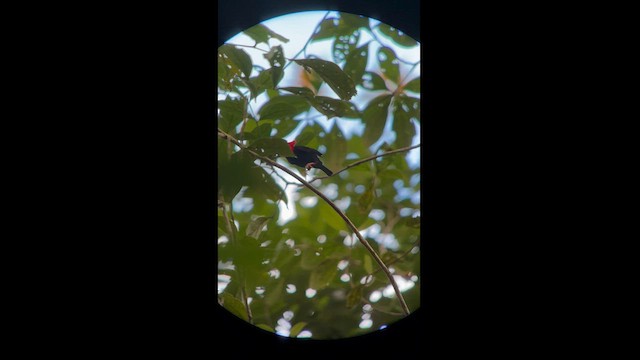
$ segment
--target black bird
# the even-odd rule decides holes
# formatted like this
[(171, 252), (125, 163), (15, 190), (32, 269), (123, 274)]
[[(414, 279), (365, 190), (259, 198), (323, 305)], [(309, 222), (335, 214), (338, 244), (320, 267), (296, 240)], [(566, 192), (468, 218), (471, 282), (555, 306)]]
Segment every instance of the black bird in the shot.
[(333, 172), (323, 165), (323, 163), (318, 157), (324, 155), (315, 149), (303, 146), (296, 146), (296, 141), (292, 140), (294, 141), (288, 142), (288, 144), (291, 150), (295, 155), (295, 157), (286, 157), (287, 160), (292, 164), (300, 167), (304, 167), (307, 171), (312, 167), (320, 169), (324, 172), (329, 176), (333, 175)]

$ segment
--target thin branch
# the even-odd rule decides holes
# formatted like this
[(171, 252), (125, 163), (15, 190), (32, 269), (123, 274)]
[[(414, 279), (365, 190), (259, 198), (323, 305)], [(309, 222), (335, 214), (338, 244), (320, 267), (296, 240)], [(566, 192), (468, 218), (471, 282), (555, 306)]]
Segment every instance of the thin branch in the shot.
[(380, 157), (397, 153), (402, 152), (408, 151), (421, 146), (421, 143), (413, 146), (397, 149), (380, 154), (371, 156), (357, 161), (334, 173), (330, 176), (324, 176), (316, 177), (308, 182), (314, 182), (312, 181), (328, 178), (337, 175), (342, 172), (356, 166), (374, 159)]
[(226, 45), (228, 45), (240, 47), (245, 47), (255, 49), (263, 52), (268, 53), (269, 51), (262, 49), (258, 48), (256, 45), (250, 46), (252, 45), (245, 45), (230, 43), (226, 43)]
[(284, 171), (303, 184), (321, 198), (335, 210), (357, 236), (360, 242), (366, 249), (386, 274), (397, 296), (403, 310), (406, 315), (410, 313), (409, 309), (400, 291), (396, 282), (388, 268), (373, 248), (364, 238), (353, 223), (344, 213), (341, 209), (325, 195), (312, 185), (289, 169), (273, 160), (267, 157), (265, 157), (241, 145), (239, 141), (234, 138), (220, 129), (218, 129), (218, 136), (239, 146), (256, 157)]
[[(307, 47), (310, 43), (313, 37), (314, 36), (310, 36), (309, 38), (302, 48), (297, 54), (293, 56), (293, 59), (295, 59), (301, 54), (304, 52), (306, 55), (306, 49)], [(317, 29), (328, 16), (329, 15), (331, 11), (327, 11), (327, 12), (324, 16), (316, 26), (313, 31), (312, 34), (313, 35)], [(289, 61), (283, 68), (283, 70), (287, 68), (292, 62), (293, 61)]]

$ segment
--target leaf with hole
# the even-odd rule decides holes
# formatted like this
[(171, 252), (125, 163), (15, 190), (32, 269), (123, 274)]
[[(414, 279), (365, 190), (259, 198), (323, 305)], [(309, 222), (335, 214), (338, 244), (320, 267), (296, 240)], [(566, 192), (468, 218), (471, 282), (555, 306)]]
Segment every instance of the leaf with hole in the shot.
[(247, 78), (250, 76), (252, 69), (252, 62), (250, 56), (243, 50), (235, 47), (231, 45), (226, 44), (219, 47), (219, 53), (223, 54), (223, 56), (226, 56), (228, 60), (241, 70)]
[(362, 118), (365, 125), (365, 129), (363, 135), (363, 139), (366, 145), (370, 146), (377, 141), (381, 136), (385, 127), (388, 115), (388, 110), (392, 97), (389, 93), (384, 95), (381, 95), (375, 98), (368, 104), (363, 113)]
[(263, 216), (259, 216), (251, 221), (248, 225), (246, 231), (246, 235), (253, 238), (258, 239), (260, 234), (263, 230), (266, 224), (272, 217)]
[(312, 69), (321, 77), (342, 100), (350, 100), (357, 92), (354, 82), (339, 66), (332, 62), (319, 59), (303, 59), (294, 61), (301, 66)]

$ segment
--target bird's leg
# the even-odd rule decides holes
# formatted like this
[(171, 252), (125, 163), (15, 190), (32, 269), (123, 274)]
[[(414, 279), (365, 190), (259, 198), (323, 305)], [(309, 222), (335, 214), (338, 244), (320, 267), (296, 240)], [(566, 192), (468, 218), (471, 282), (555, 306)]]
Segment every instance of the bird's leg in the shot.
[(311, 162), (305, 165), (305, 169), (308, 170), (314, 166), (315, 164), (315, 162)]

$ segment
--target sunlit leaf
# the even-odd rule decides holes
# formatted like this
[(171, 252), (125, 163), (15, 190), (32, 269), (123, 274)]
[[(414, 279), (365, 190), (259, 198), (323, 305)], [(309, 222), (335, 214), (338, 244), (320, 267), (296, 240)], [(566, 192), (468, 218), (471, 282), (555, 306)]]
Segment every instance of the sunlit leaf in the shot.
[(328, 286), (331, 281), (335, 279), (338, 270), (337, 265), (338, 260), (328, 259), (320, 264), (317, 268), (312, 271), (309, 280), (309, 288), (317, 290), (323, 289)]
[(247, 312), (245, 306), (242, 301), (236, 298), (232, 295), (225, 291), (222, 295), (223, 303), (223, 307), (230, 312), (236, 316), (248, 322), (248, 317)]
[(251, 221), (248, 225), (246, 231), (246, 235), (253, 238), (258, 239), (260, 234), (263, 230), (263, 229), (266, 224), (272, 217), (260, 216)]
[(231, 45), (226, 44), (219, 47), (219, 53), (226, 55), (229, 60), (242, 71), (247, 78), (250, 76), (252, 69), (252, 61), (249, 55), (243, 50)]
[(420, 77), (416, 77), (407, 83), (404, 87), (405, 90), (408, 90), (412, 92), (419, 93), (420, 93)]
[(289, 336), (292, 337), (297, 337), (307, 324), (306, 322), (298, 322), (290, 329), (290, 333)]
[(318, 59), (302, 59), (300, 60), (294, 60), (297, 64), (306, 68), (311, 68), (321, 77), (342, 100), (349, 100), (357, 93), (354, 82), (347, 74), (342, 71), (339, 66), (332, 62)]
[(407, 35), (396, 29), (386, 24), (382, 23), (377, 27), (381, 33), (392, 40), (398, 45), (402, 47), (412, 47), (417, 45), (418, 43), (413, 39)]
[(358, 29), (363, 27), (368, 28), (369, 26), (369, 18), (359, 15), (341, 12), (340, 17), (341, 22), (344, 28)]
[(264, 25), (263, 24), (259, 24), (248, 29), (244, 31), (245, 34), (253, 39), (256, 43), (256, 44), (260, 43), (264, 43), (268, 44), (268, 40), (271, 38), (275, 38), (285, 43), (289, 42), (290, 40), (274, 32)]
[(381, 47), (378, 51), (377, 57), (379, 62), (381, 71), (387, 79), (389, 79), (395, 83), (398, 83), (399, 79), (399, 62), (394, 51), (390, 48), (386, 47)]
[(260, 115), (260, 119), (291, 119), (302, 112), (307, 111), (310, 107), (306, 100), (302, 97), (297, 95), (285, 95), (281, 96), (278, 96), (271, 99), (261, 107), (258, 113)]
[(362, 118), (365, 124), (365, 128), (363, 136), (366, 145), (370, 146), (380, 138), (384, 129), (387, 119), (389, 106), (392, 96), (393, 95), (382, 95), (375, 98), (369, 103), (363, 113)]

